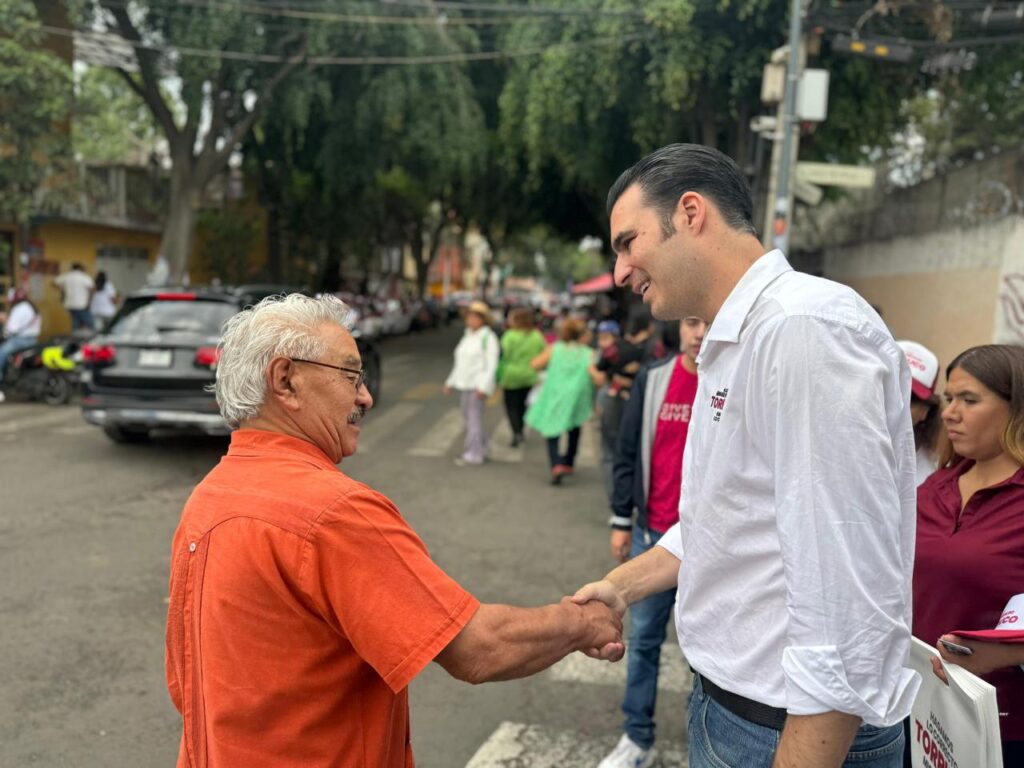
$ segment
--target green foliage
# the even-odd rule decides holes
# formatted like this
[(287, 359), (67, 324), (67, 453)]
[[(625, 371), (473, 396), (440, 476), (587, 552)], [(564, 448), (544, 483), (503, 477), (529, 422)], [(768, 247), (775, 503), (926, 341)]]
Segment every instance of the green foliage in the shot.
[(1018, 45), (980, 50), (974, 69), (958, 73), (947, 73), (903, 103), (901, 115), (908, 128), (900, 134), (892, 159), (903, 175), (903, 182), (909, 183), (945, 170), (953, 163), (1019, 145), (1024, 135), (1024, 54)]
[(596, 276), (609, 269), (609, 264), (601, 253), (593, 250), (581, 251), (577, 243), (569, 240), (545, 225), (535, 225), (518, 233), (509, 240), (503, 255), (503, 263), (512, 266), (512, 273), (516, 276), (538, 276), (543, 278), (550, 289), (563, 291), (568, 281), (579, 283)]
[(146, 163), (157, 148), (160, 134), (152, 115), (141, 98), (112, 70), (100, 67), (87, 67), (76, 76), (75, 105), (72, 120), (72, 146), (76, 159), (93, 164)]
[(200, 213), (197, 222), (197, 232), (201, 241), (200, 256), (203, 268), (212, 276), (218, 277), (226, 284), (239, 284), (251, 281), (253, 277), (249, 264), (249, 256), (256, 244), (260, 233), (260, 223), (250, 210), (234, 204), (220, 209), (207, 209)]
[(26, 0), (0, 0), (0, 135), (0, 219), (24, 220), (32, 210), (34, 197), (48, 179), (52, 180), (66, 172), (69, 156), (66, 123), (69, 114), (72, 88), (70, 67), (51, 51), (42, 47), (43, 36), (34, 5)]
[[(724, 1), (712, 4), (690, 0), (605, 0), (597, 5), (604, 10), (643, 11), (643, 18), (583, 17), (556, 29), (523, 22), (509, 33), (516, 45), (550, 45), (558, 43), (580, 43), (599, 38), (619, 39), (620, 43), (601, 47), (556, 48), (537, 58), (520, 60), (511, 68), (501, 99), (501, 137), (503, 146), (513, 154), (521, 148), (527, 158), (530, 184), (536, 188), (546, 168), (557, 166), (568, 185), (588, 196), (592, 210), (601, 211), (605, 192), (618, 173), (648, 151), (672, 141), (692, 141), (718, 146), (734, 155), (743, 155), (749, 136), (747, 124), (757, 106), (762, 64), (783, 36), (784, 5), (770, 0)], [(562, 0), (561, 5), (572, 6), (571, 0)]]

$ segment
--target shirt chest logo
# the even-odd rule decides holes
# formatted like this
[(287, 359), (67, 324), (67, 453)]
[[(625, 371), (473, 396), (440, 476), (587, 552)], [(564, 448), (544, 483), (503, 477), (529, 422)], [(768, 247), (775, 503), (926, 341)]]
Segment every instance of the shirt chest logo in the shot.
[(658, 422), (676, 422), (689, 423), (691, 414), (691, 405), (683, 403), (663, 403), (659, 412)]
[(710, 397), (710, 406), (714, 413), (713, 422), (720, 422), (722, 414), (725, 407), (729, 389), (723, 388)]

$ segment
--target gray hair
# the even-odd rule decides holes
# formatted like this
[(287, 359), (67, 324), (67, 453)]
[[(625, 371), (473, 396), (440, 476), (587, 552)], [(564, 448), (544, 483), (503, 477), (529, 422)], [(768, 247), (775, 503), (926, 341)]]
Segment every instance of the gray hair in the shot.
[(321, 325), (332, 322), (349, 330), (350, 308), (339, 299), (329, 294), (314, 298), (298, 293), (268, 297), (228, 319), (222, 330), (214, 390), (221, 414), (230, 427), (237, 428), (243, 421), (257, 417), (266, 396), (266, 371), (271, 361), (277, 357), (316, 359), (327, 353), (327, 346), (318, 333)]

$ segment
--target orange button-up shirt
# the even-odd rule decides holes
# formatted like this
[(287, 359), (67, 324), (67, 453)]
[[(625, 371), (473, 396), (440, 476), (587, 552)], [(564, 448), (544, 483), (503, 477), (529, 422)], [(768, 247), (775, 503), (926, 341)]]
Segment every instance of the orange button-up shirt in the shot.
[(433, 563), (421, 541), (387, 498), (343, 474), (315, 445), (279, 433), (241, 429), (233, 434), (228, 454), (196, 488), (185, 507), (173, 541), (165, 668), (170, 694), (184, 721), (177, 766), (193, 768), (320, 768), (407, 768), (413, 764), (409, 737), (407, 684), (457, 635), (480, 604)]

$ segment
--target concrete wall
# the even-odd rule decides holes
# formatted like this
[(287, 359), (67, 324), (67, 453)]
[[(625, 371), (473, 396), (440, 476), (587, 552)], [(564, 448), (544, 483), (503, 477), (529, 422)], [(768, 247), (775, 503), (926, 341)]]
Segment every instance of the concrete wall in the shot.
[[(826, 249), (824, 261), (825, 276), (848, 284), (881, 310), (884, 318), (895, 336), (920, 342), (935, 351), (943, 366), (966, 347), (1001, 340), (1024, 341), (1024, 291), (1011, 301), (1017, 281), (1024, 290), (1024, 218), (1012, 217), (967, 229), (951, 229), (917, 237), (905, 237)], [(1008, 307), (1004, 318), (1003, 303)]]

